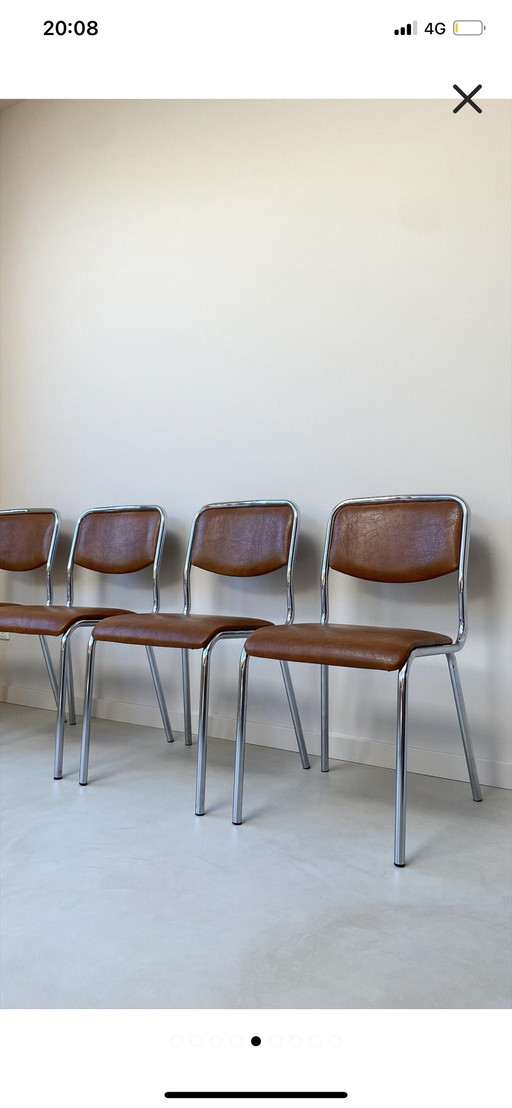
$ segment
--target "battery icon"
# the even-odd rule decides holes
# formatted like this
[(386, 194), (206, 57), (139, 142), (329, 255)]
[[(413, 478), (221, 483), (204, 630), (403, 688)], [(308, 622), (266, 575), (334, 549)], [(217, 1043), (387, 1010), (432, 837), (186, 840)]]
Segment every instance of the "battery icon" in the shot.
[(453, 23), (453, 33), (456, 35), (481, 35), (485, 29), (482, 21), (476, 20), (466, 20), (462, 21), (460, 20)]

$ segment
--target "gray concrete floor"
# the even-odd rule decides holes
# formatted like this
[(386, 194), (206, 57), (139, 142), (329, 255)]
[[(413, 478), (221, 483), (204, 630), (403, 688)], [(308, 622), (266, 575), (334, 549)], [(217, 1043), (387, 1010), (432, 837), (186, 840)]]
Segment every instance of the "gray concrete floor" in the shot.
[(510, 928), (511, 794), (485, 787), (483, 804), (472, 802), (469, 784), (411, 774), (409, 778), (408, 867), (398, 871), (392, 863), (394, 773), (378, 768), (334, 761), (330, 774), (321, 774), (315, 757), (311, 771), (302, 771), (298, 755), (257, 747), (248, 747), (244, 824), (233, 828), (230, 818), (233, 743), (210, 740), (206, 816), (193, 816), (196, 747), (185, 749), (181, 736), (169, 746), (160, 730), (94, 720), (89, 787), (79, 788), (77, 778), (80, 728), (67, 728), (63, 781), (52, 780), (54, 713), (1, 704), (3, 752), (2, 787), (3, 831), (1, 982), (4, 1008), (508, 1008), (511, 1000), (511, 949)]

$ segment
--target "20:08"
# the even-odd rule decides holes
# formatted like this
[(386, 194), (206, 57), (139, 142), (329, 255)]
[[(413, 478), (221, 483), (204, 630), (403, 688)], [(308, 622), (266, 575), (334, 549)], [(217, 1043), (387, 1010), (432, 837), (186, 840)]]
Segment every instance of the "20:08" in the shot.
[(85, 34), (93, 36), (98, 34), (98, 22), (92, 20), (87, 22), (80, 20), (68, 23), (62, 20), (56, 22), (48, 20), (43, 23), (45, 28), (44, 35), (55, 35), (62, 36), (66, 34), (74, 34), (80, 36)]

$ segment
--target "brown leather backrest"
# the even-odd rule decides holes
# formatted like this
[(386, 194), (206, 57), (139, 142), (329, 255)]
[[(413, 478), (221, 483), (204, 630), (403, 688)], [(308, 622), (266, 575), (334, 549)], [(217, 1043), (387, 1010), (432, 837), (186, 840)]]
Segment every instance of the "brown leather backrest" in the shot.
[(288, 504), (268, 505), (253, 505), (239, 506), (215, 506), (204, 509), (197, 519), (191, 555), (192, 565), (219, 574), (240, 577), (256, 576), (271, 572), (287, 564), (293, 525), (293, 510)]
[(458, 568), (463, 519), (462, 507), (456, 500), (431, 500), (389, 501), (341, 505), (334, 519), (329, 558), (331, 568), (358, 578), (382, 582), (411, 582), (427, 580), (453, 572)]
[(55, 525), (55, 515), (51, 512), (14, 512), (0, 513), (0, 568), (7, 570), (20, 571), (32, 570), (44, 566), (47, 561)]
[(128, 509), (92, 511), (82, 518), (79, 526), (73, 562), (90, 570), (112, 574), (133, 572), (144, 568), (151, 564), (154, 560), (161, 519), (159, 512), (152, 509)]

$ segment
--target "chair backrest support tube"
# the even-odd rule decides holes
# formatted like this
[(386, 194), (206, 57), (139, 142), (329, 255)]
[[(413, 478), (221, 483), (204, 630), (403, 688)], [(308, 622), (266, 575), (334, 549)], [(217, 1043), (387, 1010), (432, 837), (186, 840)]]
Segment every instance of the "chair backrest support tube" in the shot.
[[(75, 557), (82, 524), (92, 516), (100, 516), (104, 513), (112, 515), (124, 513), (152, 512), (157, 513), (159, 520), (154, 549), (151, 554), (143, 555), (135, 566), (122, 566), (118, 569), (113, 569), (112, 572), (129, 572), (152, 565), (152, 612), (158, 612), (160, 599), (159, 590), (159, 572), (165, 536), (165, 527), (166, 517), (162, 508), (157, 505), (121, 505), (91, 508), (81, 514), (76, 524), (71, 545), (67, 566), (66, 581), (66, 603), (68, 607), (73, 606), (74, 592), (74, 569), (76, 562)], [(95, 566), (98, 572), (110, 572), (108, 567), (103, 568), (99, 565)]]
[[(430, 495), (394, 495), (370, 498), (352, 499), (340, 502), (331, 513), (327, 529), (323, 552), (321, 572), (321, 623), (326, 624), (329, 620), (329, 576), (331, 568), (331, 556), (334, 526), (338, 513), (345, 508), (353, 507), (392, 504), (451, 502), (458, 505), (460, 512), (460, 535), (458, 543), (457, 565), (454, 558), (453, 566), (449, 565), (448, 570), (434, 567), (430, 574), (428, 569), (420, 571), (424, 574), (417, 580), (426, 580), (443, 575), (447, 572), (457, 572), (458, 616), (458, 629), (453, 644), (455, 649), (460, 649), (464, 644), (467, 633), (467, 570), (469, 547), (470, 511), (466, 502), (456, 495), (440, 494)], [(371, 575), (364, 578), (372, 581)]]
[[(286, 544), (287, 554), (276, 564), (276, 568), (286, 567), (286, 590), (287, 604), (286, 623), (292, 623), (294, 615), (293, 573), (296, 550), (296, 541), (299, 523), (299, 513), (295, 504), (287, 500), (248, 500), (206, 504), (199, 511), (194, 518), (188, 542), (183, 571), (183, 614), (188, 615), (191, 610), (192, 599), (191, 592), (191, 567), (196, 563), (198, 535), (203, 522), (203, 516), (209, 512), (214, 513), (240, 509), (281, 508), (289, 509), (291, 513), (291, 527), (289, 539)], [(223, 569), (211, 569), (210, 571), (231, 575), (250, 576), (259, 575), (269, 572), (274, 567), (265, 568), (263, 554), (261, 568), (258, 564), (258, 556), (254, 555), (254, 573), (237, 572), (238, 567)]]

